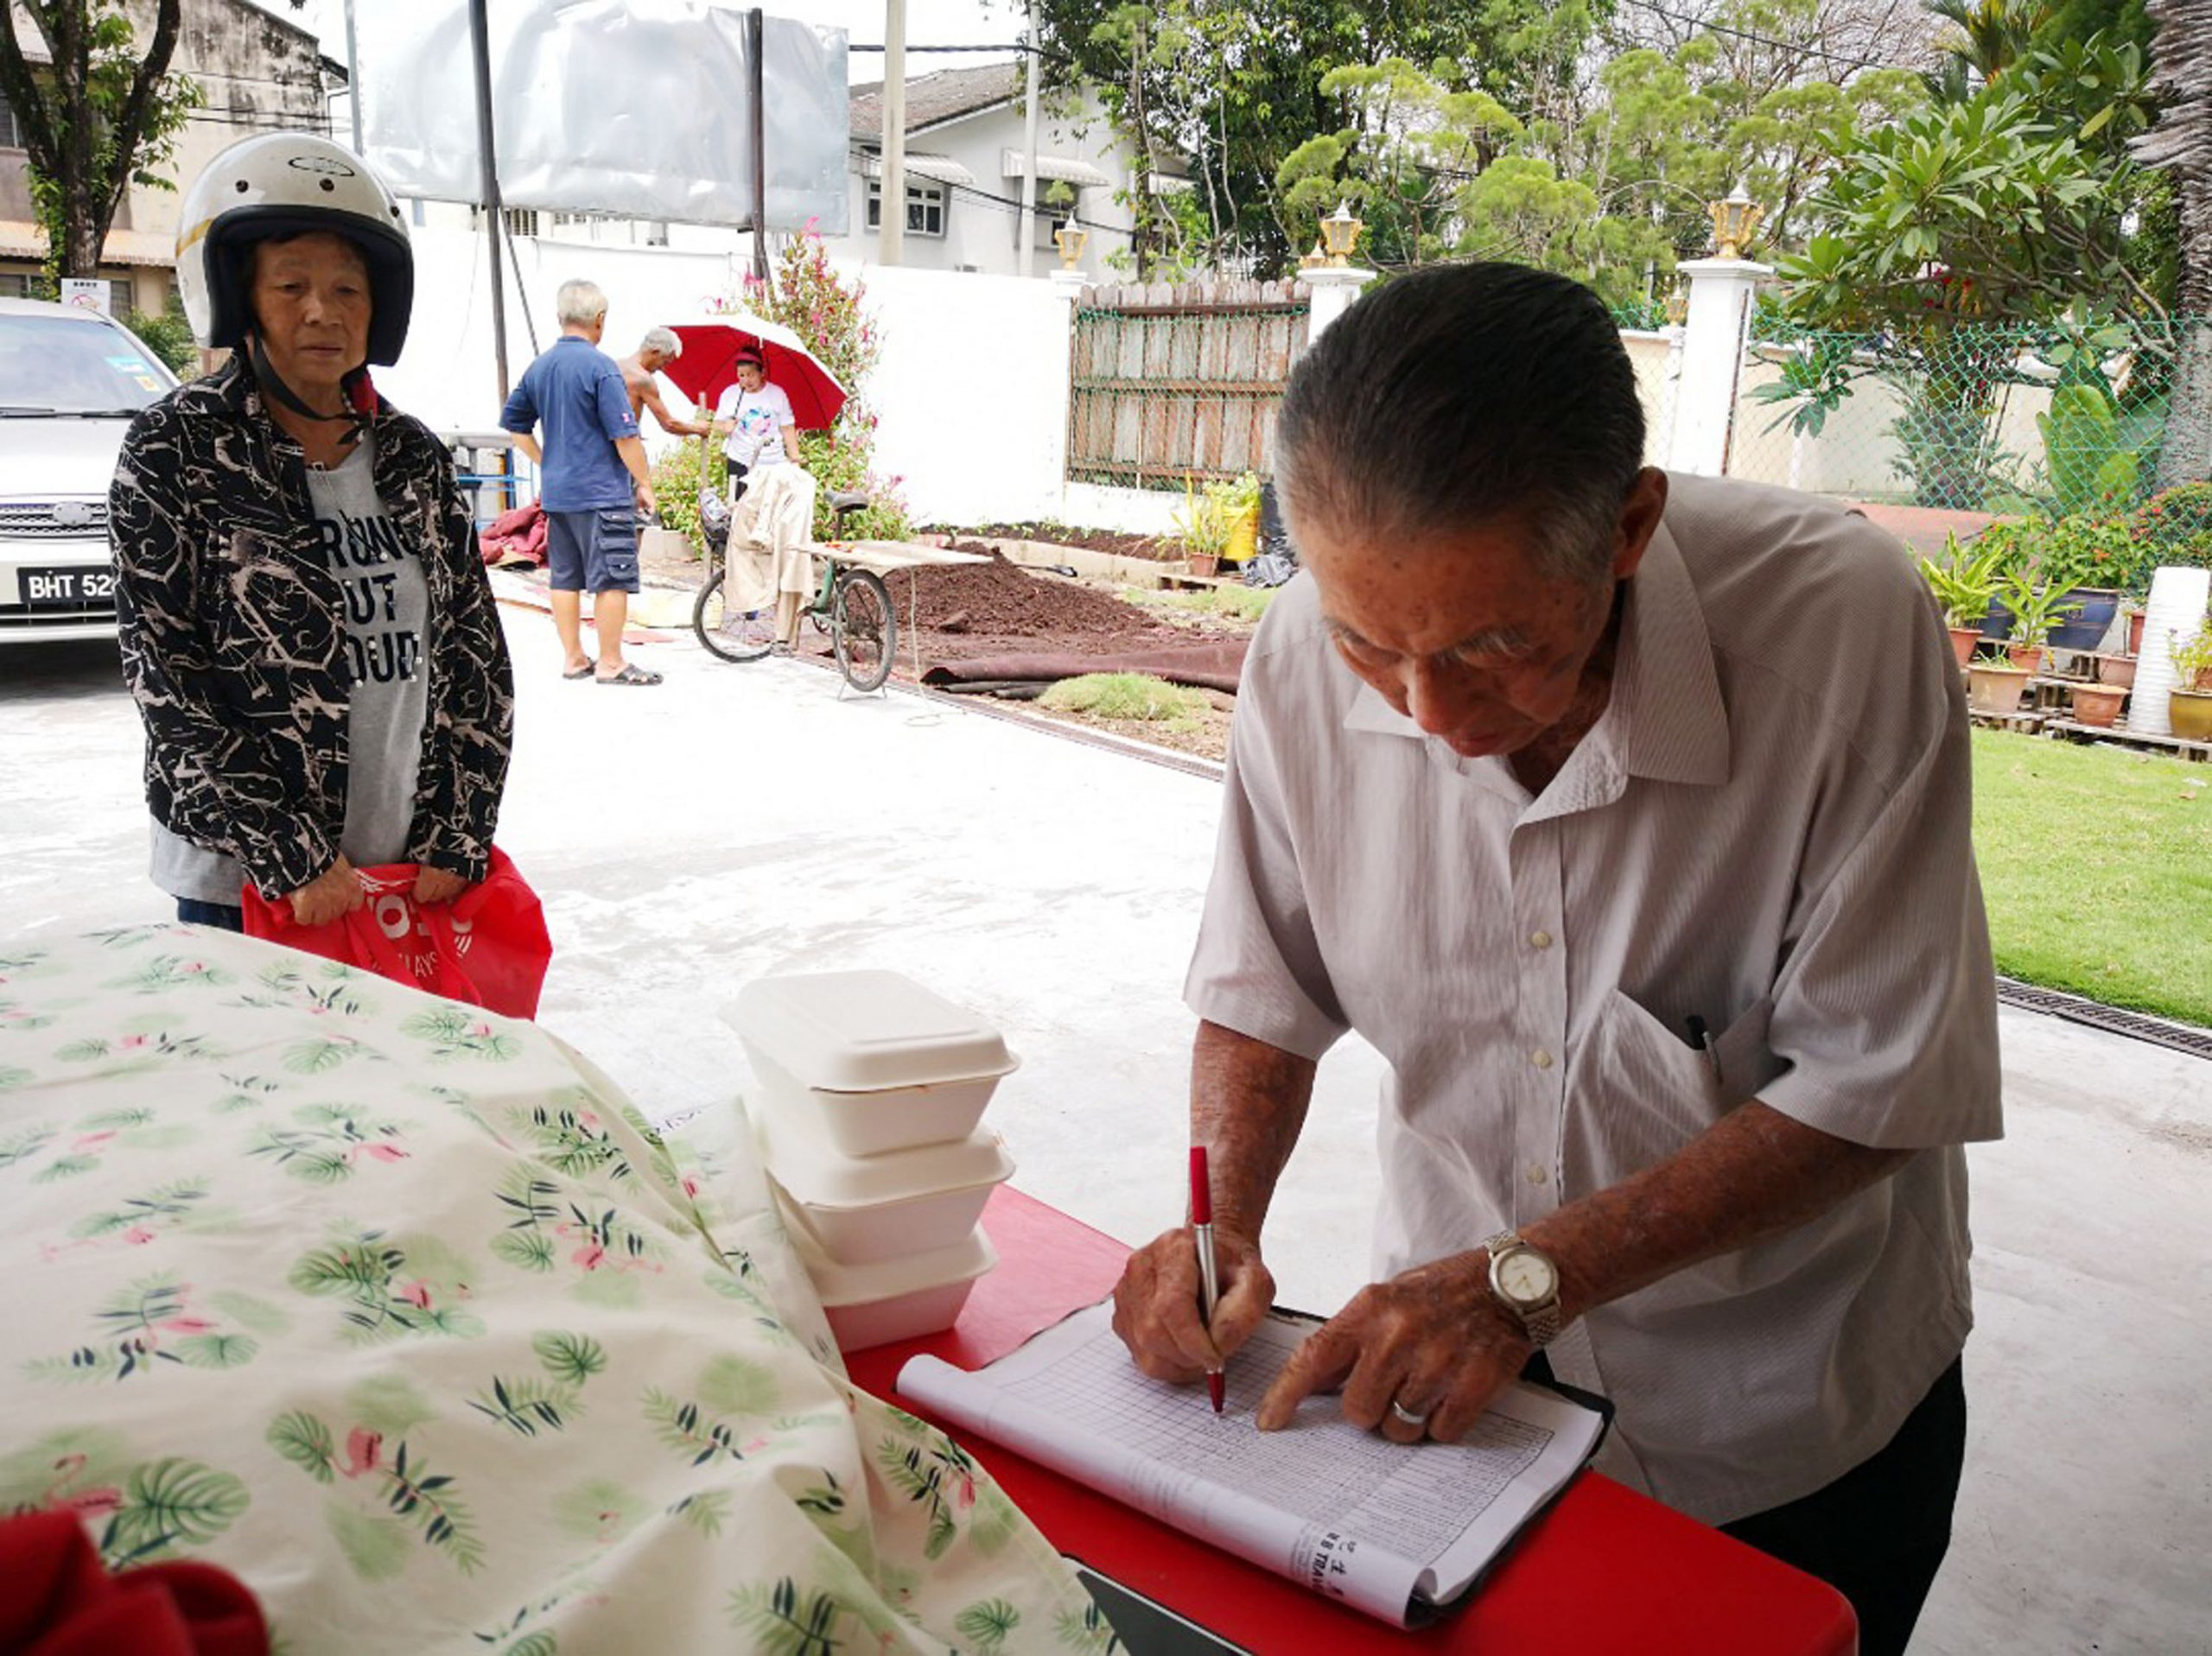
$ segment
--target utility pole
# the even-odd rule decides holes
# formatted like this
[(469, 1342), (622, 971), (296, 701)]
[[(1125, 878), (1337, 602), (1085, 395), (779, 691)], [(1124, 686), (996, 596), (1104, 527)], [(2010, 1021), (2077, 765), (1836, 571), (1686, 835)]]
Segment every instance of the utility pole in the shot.
[(349, 103), (353, 152), (357, 155), (364, 155), (363, 123), (356, 29), (354, 0), (346, 0), (345, 11)]
[(770, 270), (766, 239), (765, 78), (765, 29), (763, 11), (757, 6), (747, 14), (747, 32), (750, 82), (749, 93), (752, 162), (753, 276), (763, 283), (768, 280)]
[(1033, 274), (1035, 228), (1041, 61), (1037, 0), (1031, 0), (1028, 6), (1027, 50), (1025, 60), (1026, 96), (1025, 107), (1026, 165), (1023, 183), (1024, 192), (1020, 212), (1017, 274), (1025, 279)]
[(906, 25), (906, 0), (886, 0), (885, 73), (880, 105), (882, 117), (880, 200), (880, 263), (894, 267), (902, 263), (906, 207), (904, 132), (906, 121), (905, 73), (904, 67)]
[(469, 13), (474, 55), (481, 182), (492, 288), (492, 313), (499, 393), (503, 403), (511, 390), (507, 352), (501, 242), (502, 207), (494, 143), (486, 0), (470, 0)]

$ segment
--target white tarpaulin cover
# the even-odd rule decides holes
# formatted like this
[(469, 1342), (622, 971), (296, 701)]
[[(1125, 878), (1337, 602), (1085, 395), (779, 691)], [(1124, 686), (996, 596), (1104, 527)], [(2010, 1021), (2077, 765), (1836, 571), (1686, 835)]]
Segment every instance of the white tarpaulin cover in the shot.
[[(517, 208), (602, 213), (690, 223), (750, 225), (753, 187), (746, 12), (697, 0), (505, 0), (488, 8), (495, 148), (504, 204)], [(357, 48), (365, 142), (372, 161), (399, 195), (476, 203), (482, 196), (467, 0), (410, 0), (410, 3), (359, 8)], [(764, 20), (767, 227), (841, 236), (847, 227), (849, 122), (845, 31), (769, 16)]]

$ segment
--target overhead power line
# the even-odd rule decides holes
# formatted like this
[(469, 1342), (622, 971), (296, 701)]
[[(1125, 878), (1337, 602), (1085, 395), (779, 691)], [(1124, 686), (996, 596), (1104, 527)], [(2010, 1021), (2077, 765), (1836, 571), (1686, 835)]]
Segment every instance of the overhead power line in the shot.
[(1835, 53), (1808, 42), (1793, 42), (1724, 25), (1670, 10), (1650, 0), (1630, 0), (1631, 3), (1655, 15), (1695, 29), (1802, 56), (1813, 57), (1858, 70), (1903, 67), (1878, 59), (1855, 58)]

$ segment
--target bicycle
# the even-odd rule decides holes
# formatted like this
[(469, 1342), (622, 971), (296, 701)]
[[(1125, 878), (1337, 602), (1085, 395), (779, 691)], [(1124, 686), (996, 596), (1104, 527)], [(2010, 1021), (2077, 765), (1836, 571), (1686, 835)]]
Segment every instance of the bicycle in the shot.
[[(863, 695), (878, 689), (888, 676), (896, 654), (897, 623), (887, 588), (875, 571), (841, 558), (838, 544), (832, 542), (813, 554), (823, 567), (816, 593), (801, 614), (830, 638), (840, 673), (848, 685)], [(728, 567), (728, 519), (715, 526), (702, 514), (702, 529), (710, 568), (695, 602), (691, 625), (703, 647), (718, 658), (733, 663), (755, 661), (771, 654), (775, 645), (773, 609), (727, 612), (723, 594)], [(865, 493), (841, 492), (832, 497), (832, 511), (841, 518), (870, 504)]]

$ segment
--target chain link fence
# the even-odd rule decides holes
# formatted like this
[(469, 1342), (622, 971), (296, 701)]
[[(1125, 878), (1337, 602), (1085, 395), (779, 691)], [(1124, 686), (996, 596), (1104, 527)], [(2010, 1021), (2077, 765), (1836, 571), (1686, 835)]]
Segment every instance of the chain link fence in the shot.
[(1294, 282), (1231, 282), (1090, 288), (1082, 295), (1074, 318), (1067, 472), (1071, 482), (1180, 492), (1193, 483), (1234, 479), (1246, 473), (1273, 477), (1274, 422), (1292, 365), (1306, 346), (1310, 304)]

